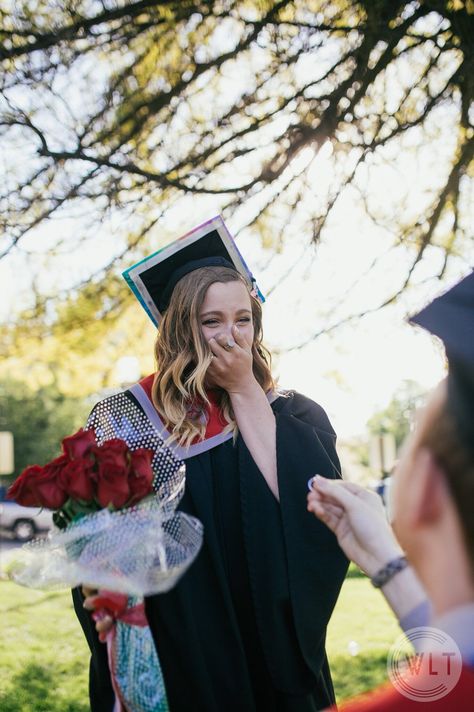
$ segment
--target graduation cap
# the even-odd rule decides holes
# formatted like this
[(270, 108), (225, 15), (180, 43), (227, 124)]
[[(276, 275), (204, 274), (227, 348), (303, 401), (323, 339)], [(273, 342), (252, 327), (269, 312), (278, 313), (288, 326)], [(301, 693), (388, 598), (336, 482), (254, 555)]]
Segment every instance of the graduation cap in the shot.
[(177, 240), (142, 260), (122, 273), (132, 291), (155, 325), (159, 324), (163, 314), (169, 304), (173, 290), (179, 280), (187, 274), (197, 269), (208, 266), (224, 266), (235, 270), (241, 274), (251, 289), (255, 290), (256, 295), (262, 303), (264, 299), (253, 276), (220, 215), (219, 215), (193, 229)]
[(415, 316), (411, 317), (410, 321), (421, 326), (440, 338), (444, 344), (449, 365), (448, 382), (448, 407), (455, 420), (462, 442), (474, 453), (474, 271), (468, 276), (444, 294), (437, 298)]

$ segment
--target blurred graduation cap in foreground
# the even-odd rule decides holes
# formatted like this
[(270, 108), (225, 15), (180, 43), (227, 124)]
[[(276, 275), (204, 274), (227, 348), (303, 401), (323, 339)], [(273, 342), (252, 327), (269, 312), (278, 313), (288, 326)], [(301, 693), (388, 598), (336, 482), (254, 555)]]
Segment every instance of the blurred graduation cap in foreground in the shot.
[(444, 344), (449, 365), (448, 382), (448, 407), (458, 427), (463, 443), (474, 452), (474, 271), (470, 274), (444, 294), (437, 298), (415, 316), (411, 317), (410, 321), (421, 326), (440, 338)]
[(175, 241), (137, 263), (122, 273), (132, 291), (155, 325), (158, 325), (168, 305), (174, 288), (179, 280), (187, 274), (202, 267), (211, 266), (226, 266), (239, 272), (245, 279), (250, 289), (254, 289), (257, 296), (263, 303), (264, 299), (253, 276), (225, 225), (221, 216), (217, 216), (198, 226)]

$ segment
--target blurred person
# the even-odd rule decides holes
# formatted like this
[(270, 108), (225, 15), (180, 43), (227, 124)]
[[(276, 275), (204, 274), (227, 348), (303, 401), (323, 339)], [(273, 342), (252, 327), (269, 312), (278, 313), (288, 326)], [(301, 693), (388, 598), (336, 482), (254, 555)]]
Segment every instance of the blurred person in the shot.
[[(456, 642), (462, 657), (463, 666), (459, 681), (445, 697), (428, 702), (434, 710), (465, 712), (474, 708), (474, 361), (474, 272), (427, 307), (412, 320), (443, 339), (449, 363), (449, 376), (435, 391), (423, 412), (416, 429), (405, 445), (393, 482), (393, 531), (388, 523), (378, 496), (354, 484), (326, 482), (325, 478), (315, 477), (308, 498), (308, 508), (335, 533), (343, 550), (381, 589), (405, 630), (419, 626), (430, 626), (446, 633)], [(389, 686), (342, 706), (347, 711), (392, 711), (418, 709), (418, 701), (403, 696), (394, 686)]]

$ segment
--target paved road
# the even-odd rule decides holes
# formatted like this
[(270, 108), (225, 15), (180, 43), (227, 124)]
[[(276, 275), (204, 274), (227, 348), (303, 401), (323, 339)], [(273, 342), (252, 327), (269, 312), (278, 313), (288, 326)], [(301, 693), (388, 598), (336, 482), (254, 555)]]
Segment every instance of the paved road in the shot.
[(15, 540), (11, 534), (7, 532), (0, 532), (0, 551), (5, 551), (20, 547), (22, 543)]

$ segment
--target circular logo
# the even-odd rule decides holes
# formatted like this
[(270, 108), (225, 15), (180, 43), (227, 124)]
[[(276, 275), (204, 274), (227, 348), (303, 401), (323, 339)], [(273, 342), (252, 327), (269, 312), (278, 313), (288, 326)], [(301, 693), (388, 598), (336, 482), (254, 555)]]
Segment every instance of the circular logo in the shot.
[[(388, 655), (387, 664), (388, 675), (395, 688), (403, 695), (411, 700), (431, 702), (443, 698), (454, 688), (460, 678), (462, 666), (462, 656), (456, 643), (451, 637), (441, 630), (430, 627), (416, 627), (409, 630), (399, 637), (391, 647)], [(412, 652), (413, 647), (416, 652)]]

